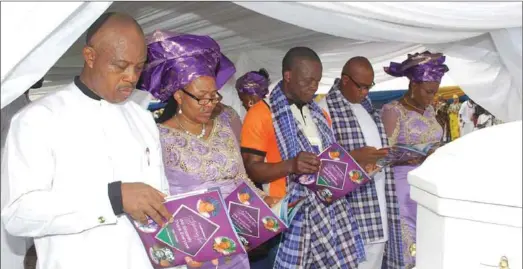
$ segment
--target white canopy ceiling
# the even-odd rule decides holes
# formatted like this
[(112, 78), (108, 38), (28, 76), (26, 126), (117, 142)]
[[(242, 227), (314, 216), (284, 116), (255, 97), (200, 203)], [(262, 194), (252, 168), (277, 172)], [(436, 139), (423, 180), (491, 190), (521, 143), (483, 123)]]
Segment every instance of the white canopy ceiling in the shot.
[[(351, 56), (362, 55), (368, 57), (374, 65), (377, 83), (393, 79), (383, 72), (383, 67), (391, 61), (403, 61), (407, 53), (420, 52), (428, 48), (446, 53), (451, 71), (442, 84), (459, 84), (468, 95), (497, 116), (505, 120), (521, 119), (521, 3), (409, 3), (305, 2), (123, 2), (55, 3), (17, 3), (17, 8), (27, 11), (16, 16), (19, 23), (32, 21), (28, 32), (40, 33), (33, 39), (41, 42), (26, 42), (35, 46), (31, 53), (46, 48), (49, 55), (41, 54), (41, 58), (34, 58), (30, 63), (38, 62), (40, 67), (28, 66), (22, 68), (28, 57), (27, 48), (18, 48), (24, 55), (11, 55), (13, 65), (4, 67), (4, 52), (11, 53), (3, 44), (16, 40), (4, 35), (4, 14), (14, 14), (2, 4), (2, 107), (22, 93), (48, 70), (44, 87), (34, 94), (43, 94), (56, 90), (56, 86), (69, 82), (81, 69), (83, 62), (80, 54), (84, 39), (83, 32), (110, 5), (109, 10), (129, 13), (137, 19), (147, 35), (159, 28), (183, 33), (206, 34), (218, 41), (223, 51), (236, 65), (238, 77), (248, 71), (266, 67), (274, 82), (281, 77), (281, 61), (285, 51), (294, 46), (309, 46), (319, 53), (325, 68), (319, 93), (327, 91), (345, 63)], [(383, 87), (377, 86), (378, 90), (404, 88), (404, 79), (395, 79), (401, 83)], [(22, 45), (18, 29), (13, 34), (17, 41), (10, 47)], [(20, 5), (30, 5), (38, 14), (29, 12)], [(41, 25), (48, 18), (54, 18), (55, 24)], [(51, 43), (53, 48), (43, 46), (58, 38), (61, 42)], [(496, 51), (501, 47), (505, 48), (501, 54)], [(232, 79), (226, 87), (232, 87)], [(47, 26), (41, 31), (35, 29)], [(6, 69), (15, 70), (6, 73)]]

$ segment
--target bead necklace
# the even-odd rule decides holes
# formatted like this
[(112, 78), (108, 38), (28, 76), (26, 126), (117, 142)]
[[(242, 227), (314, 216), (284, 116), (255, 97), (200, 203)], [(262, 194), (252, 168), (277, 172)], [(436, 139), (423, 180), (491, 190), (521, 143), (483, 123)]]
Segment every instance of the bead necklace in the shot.
[[(194, 135), (194, 134), (188, 131), (183, 125), (180, 120), (176, 117), (175, 118), (175, 119), (180, 127), (182, 128), (184, 132), (188, 135)], [(202, 129), (200, 133), (201, 134), (196, 135), (196, 138), (201, 139), (205, 136), (206, 132), (205, 124), (202, 124)]]

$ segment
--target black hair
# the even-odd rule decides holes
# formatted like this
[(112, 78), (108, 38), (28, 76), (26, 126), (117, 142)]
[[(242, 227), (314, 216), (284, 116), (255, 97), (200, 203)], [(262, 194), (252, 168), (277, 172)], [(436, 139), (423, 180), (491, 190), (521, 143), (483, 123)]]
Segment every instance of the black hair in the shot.
[(103, 25), (110, 17), (116, 14), (115, 12), (109, 12), (101, 15), (88, 29), (86, 33), (86, 44), (90, 44), (90, 42), (93, 36)]
[(161, 115), (155, 120), (157, 124), (158, 123), (162, 123), (172, 118), (177, 113), (178, 109), (178, 104), (173, 95), (171, 95), (167, 101), (167, 103)]
[(299, 58), (304, 58), (310, 60), (316, 61), (321, 63), (321, 61), (319, 57), (315, 51), (307, 47), (293, 47), (286, 53), (283, 59), (282, 64), (282, 73), (290, 70), (294, 67), (295, 61)]
[(261, 68), (261, 69), (258, 70), (260, 71), (253, 71), (260, 75), (264, 77), (268, 80), (269, 80), (270, 76), (268, 72), (265, 68)]

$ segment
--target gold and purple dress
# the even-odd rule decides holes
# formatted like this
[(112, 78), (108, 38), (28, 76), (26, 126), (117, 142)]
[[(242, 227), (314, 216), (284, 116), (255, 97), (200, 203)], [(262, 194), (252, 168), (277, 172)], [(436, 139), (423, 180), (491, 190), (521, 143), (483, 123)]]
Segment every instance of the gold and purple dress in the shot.
[[(219, 187), (224, 199), (235, 189), (237, 185), (244, 181), (257, 190), (247, 176), (241, 156), (238, 138), (241, 126), (240, 118), (231, 108), (227, 107), (216, 118), (208, 139), (199, 139), (194, 135), (160, 124), (158, 126), (160, 133), (165, 171), (169, 184), (169, 188), (172, 195), (213, 187)], [(238, 254), (233, 256), (219, 259), (218, 266), (206, 261), (200, 269), (212, 268), (216, 269), (249, 268), (248, 255)], [(187, 268), (196, 268), (188, 265)]]
[[(397, 143), (412, 145), (419, 144), (437, 142), (441, 140), (443, 134), (443, 130), (436, 118), (436, 113), (431, 105), (425, 111), (423, 115), (417, 112), (408, 110), (397, 100), (383, 106), (382, 111), (382, 117), (392, 118), (396, 119), (393, 133), (389, 138), (389, 144), (393, 145)], [(406, 165), (402, 166), (394, 166), (393, 170), (396, 183), (396, 189), (400, 210), (401, 227), (402, 231), (404, 260), (407, 268), (412, 268), (415, 264), (416, 223), (417, 203), (410, 198), (410, 188), (407, 179), (407, 173), (416, 168), (416, 165)]]

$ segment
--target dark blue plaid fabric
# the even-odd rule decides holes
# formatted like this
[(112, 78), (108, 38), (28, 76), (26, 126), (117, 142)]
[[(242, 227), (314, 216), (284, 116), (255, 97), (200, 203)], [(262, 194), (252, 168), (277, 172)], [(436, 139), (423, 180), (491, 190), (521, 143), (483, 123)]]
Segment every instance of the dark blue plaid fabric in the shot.
[[(333, 129), (337, 142), (348, 151), (351, 151), (366, 146), (365, 140), (356, 117), (352, 112), (350, 104), (341, 93), (338, 87), (339, 79), (336, 79), (335, 83), (327, 95), (326, 99), (333, 125)], [(375, 183), (372, 181), (348, 195), (349, 202), (357, 220), (360, 233), (363, 238), (367, 243), (385, 238), (384, 237), (382, 223), (377, 194), (375, 188)], [(387, 215), (389, 231), (389, 237), (384, 255), (383, 268), (391, 269), (396, 268), (403, 268), (404, 264), (402, 252), (402, 244), (398, 202), (396, 194), (394, 179), (391, 168), (385, 168), (385, 187), (387, 206)], [(371, 100), (367, 97), (361, 104), (373, 118), (380, 133), (383, 146), (388, 146), (388, 140), (380, 115), (375, 110), (372, 105)]]
[[(291, 222), (289, 229), (283, 233), (281, 242), (274, 266), (275, 269), (304, 268), (337, 268), (350, 269), (357, 268), (357, 264), (364, 259), (364, 246), (362, 238), (359, 234), (357, 224), (347, 199), (340, 199), (328, 206), (324, 205), (311, 190), (295, 182), (295, 175), (287, 177), (287, 198), (291, 202), (304, 198), (303, 204)], [(297, 156), (299, 152), (303, 151), (319, 153), (310, 143), (304, 134), (301, 126), (295, 119), (291, 111), (289, 103), (282, 90), (280, 82), (273, 90), (270, 97), (270, 106), (279, 150), (283, 160), (291, 159)], [(311, 115), (321, 137), (323, 148), (330, 146), (334, 141), (333, 133), (320, 107), (312, 102), (306, 106), (311, 110)]]

